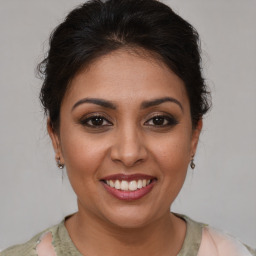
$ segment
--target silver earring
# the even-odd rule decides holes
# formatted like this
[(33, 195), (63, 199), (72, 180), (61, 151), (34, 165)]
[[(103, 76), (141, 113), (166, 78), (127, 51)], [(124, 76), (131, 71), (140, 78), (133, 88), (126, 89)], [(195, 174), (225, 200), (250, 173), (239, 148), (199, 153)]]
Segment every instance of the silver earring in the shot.
[(194, 157), (192, 157), (190, 164), (191, 169), (194, 169), (196, 165), (195, 165), (194, 161)]
[(57, 166), (59, 169), (63, 169), (65, 165), (60, 162), (60, 158), (58, 158), (57, 161)]

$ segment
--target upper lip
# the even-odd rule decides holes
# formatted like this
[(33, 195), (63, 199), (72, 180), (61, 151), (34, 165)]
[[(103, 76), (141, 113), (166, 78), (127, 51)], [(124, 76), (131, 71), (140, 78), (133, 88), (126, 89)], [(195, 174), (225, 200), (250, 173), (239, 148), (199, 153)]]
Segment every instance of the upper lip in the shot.
[(149, 180), (156, 179), (156, 177), (144, 174), (129, 174), (131, 175), (123, 174), (115, 174), (107, 176), (106, 176), (101, 179), (102, 180), (124, 180), (128, 181), (137, 180), (142, 180), (144, 179)]

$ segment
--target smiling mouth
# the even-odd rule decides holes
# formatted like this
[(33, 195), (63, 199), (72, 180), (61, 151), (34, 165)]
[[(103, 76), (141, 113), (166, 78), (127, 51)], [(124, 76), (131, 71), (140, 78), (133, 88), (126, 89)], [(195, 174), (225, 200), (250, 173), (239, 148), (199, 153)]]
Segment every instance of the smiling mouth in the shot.
[(112, 188), (114, 188), (118, 190), (125, 191), (135, 191), (144, 188), (151, 183), (152, 183), (153, 179), (141, 179), (137, 180), (128, 181), (124, 180), (104, 180), (103, 182)]
[(121, 200), (136, 200), (141, 198), (146, 195), (151, 191), (157, 180), (156, 178), (151, 176), (145, 175), (113, 175), (103, 178), (105, 179), (101, 179), (101, 181), (108, 192), (115, 197)]

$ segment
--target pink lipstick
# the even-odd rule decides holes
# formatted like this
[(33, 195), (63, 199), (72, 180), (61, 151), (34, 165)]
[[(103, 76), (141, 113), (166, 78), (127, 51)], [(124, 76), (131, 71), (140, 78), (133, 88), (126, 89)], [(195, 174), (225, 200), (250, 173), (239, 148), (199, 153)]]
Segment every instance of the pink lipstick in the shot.
[(103, 178), (101, 180), (104, 187), (110, 194), (117, 198), (121, 200), (137, 200), (148, 194), (151, 191), (157, 180), (155, 177), (147, 175), (141, 174), (126, 175), (124, 174), (114, 174), (116, 175), (111, 175)]

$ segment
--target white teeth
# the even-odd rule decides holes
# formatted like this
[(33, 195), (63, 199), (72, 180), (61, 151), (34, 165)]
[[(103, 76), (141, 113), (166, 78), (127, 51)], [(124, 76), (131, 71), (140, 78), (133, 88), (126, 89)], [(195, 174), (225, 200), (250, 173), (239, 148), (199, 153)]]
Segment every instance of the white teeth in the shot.
[(115, 183), (115, 189), (120, 189), (121, 188), (121, 184), (119, 180), (116, 180)]
[(108, 184), (112, 187), (115, 187), (115, 183), (111, 180), (110, 179), (110, 184)]
[(133, 181), (129, 182), (129, 189), (130, 191), (134, 191), (137, 190), (137, 182), (136, 181)]
[(138, 189), (141, 189), (142, 187), (142, 180), (138, 180), (137, 185)]
[(150, 180), (142, 179), (144, 180), (134, 180), (130, 181), (122, 180), (123, 181), (115, 180), (106, 180), (107, 185), (118, 190), (129, 191), (134, 191), (141, 188), (145, 187), (150, 184)]
[(129, 187), (129, 183), (128, 182), (123, 180), (122, 182), (121, 180), (121, 188), (120, 186), (121, 190), (128, 191)]

